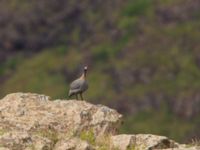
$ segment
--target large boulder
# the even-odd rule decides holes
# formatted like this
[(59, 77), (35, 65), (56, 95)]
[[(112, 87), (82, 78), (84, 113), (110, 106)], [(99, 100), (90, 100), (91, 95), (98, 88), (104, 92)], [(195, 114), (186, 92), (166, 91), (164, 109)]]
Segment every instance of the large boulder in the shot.
[[(0, 102), (0, 145), (5, 148), (16, 149), (27, 149), (33, 147), (38, 150), (48, 149), (52, 149), (56, 144), (56, 149), (64, 149), (71, 146), (72, 147), (78, 143), (83, 143), (78, 145), (83, 149), (92, 149), (86, 142), (80, 142), (81, 140), (76, 138), (68, 140), (69, 138), (76, 137), (80, 137), (82, 133), (86, 131), (91, 131), (94, 135), (92, 136), (97, 137), (106, 134), (115, 134), (118, 128), (121, 123), (121, 117), (123, 116), (116, 111), (105, 106), (99, 105), (95, 105), (88, 103), (84, 101), (68, 100), (51, 100), (48, 96), (29, 93), (13, 93), (15, 94), (10, 94), (3, 98)], [(75, 149), (80, 149), (77, 145)]]
[(15, 93), (8, 95), (0, 101), (0, 124), (1, 130), (22, 130), (34, 132), (38, 132), (46, 130), (49, 132), (55, 132), (59, 135), (64, 134), (69, 136), (77, 134), (84, 130), (92, 129), (96, 136), (101, 134), (108, 133), (115, 133), (118, 128), (120, 124), (122, 115), (118, 113), (114, 110), (102, 105), (95, 105), (88, 103), (84, 101), (68, 100), (50, 100), (50, 97), (43, 95), (34, 94), (30, 93)]

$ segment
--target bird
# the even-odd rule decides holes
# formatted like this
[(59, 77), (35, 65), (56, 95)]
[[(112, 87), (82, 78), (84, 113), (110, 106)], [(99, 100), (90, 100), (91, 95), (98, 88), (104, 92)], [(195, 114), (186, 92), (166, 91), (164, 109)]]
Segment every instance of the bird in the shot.
[(77, 79), (72, 82), (71, 82), (69, 91), (68, 96), (69, 98), (74, 95), (75, 95), (77, 100), (78, 100), (78, 94), (80, 94), (80, 97), (82, 101), (83, 99), (83, 94), (82, 96), (83, 92), (85, 92), (88, 88), (88, 84), (86, 80), (86, 77), (88, 68), (86, 65), (83, 70), (83, 72), (81, 76)]

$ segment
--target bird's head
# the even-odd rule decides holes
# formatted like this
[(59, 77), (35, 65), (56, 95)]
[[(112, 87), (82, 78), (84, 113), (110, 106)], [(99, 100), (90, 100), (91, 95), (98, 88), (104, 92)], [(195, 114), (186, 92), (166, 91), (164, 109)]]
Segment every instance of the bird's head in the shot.
[(86, 65), (84, 68), (84, 73), (83, 74), (85, 78), (87, 73), (88, 68)]
[(85, 73), (88, 69), (88, 67), (86, 65), (84, 68)]

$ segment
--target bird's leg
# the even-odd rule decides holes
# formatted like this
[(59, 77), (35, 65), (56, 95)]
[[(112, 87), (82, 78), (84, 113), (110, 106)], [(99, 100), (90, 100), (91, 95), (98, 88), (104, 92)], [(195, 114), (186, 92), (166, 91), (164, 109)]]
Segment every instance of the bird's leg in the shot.
[(82, 93), (81, 92), (80, 95), (82, 101), (83, 99)]
[(78, 100), (78, 94), (76, 94), (76, 100)]

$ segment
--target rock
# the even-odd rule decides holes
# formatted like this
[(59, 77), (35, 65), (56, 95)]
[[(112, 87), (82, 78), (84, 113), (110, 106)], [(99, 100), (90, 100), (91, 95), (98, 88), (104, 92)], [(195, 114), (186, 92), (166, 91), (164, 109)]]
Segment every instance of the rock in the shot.
[(30, 136), (25, 132), (7, 132), (0, 136), (0, 145), (1, 145), (8, 148), (13, 149), (25, 149), (25, 147), (27, 147), (32, 142)]
[(0, 150), (11, 150), (5, 147), (0, 147)]
[(136, 145), (144, 145), (145, 148), (150, 150), (157, 149), (175, 148), (178, 147), (178, 144), (175, 142), (164, 136), (160, 136), (149, 134), (137, 134), (136, 137)]
[(52, 147), (53, 143), (49, 139), (42, 137), (34, 135), (31, 135), (24, 131), (10, 131), (0, 136), (0, 145), (13, 150), (31, 149), (34, 148), (38, 150), (43, 150), (50, 149)]
[[(174, 150), (200, 150), (200, 146), (189, 145), (183, 144), (178, 144), (178, 147), (173, 149)], [(172, 150), (170, 149), (164, 149), (167, 150)]]
[(105, 133), (116, 132), (116, 130), (120, 124), (122, 115), (121, 115), (114, 110), (104, 106), (99, 106), (93, 105), (84, 101), (68, 100), (69, 101), (60, 100), (50, 101), (49, 97), (44, 95), (40, 95), (28, 93), (15, 93), (8, 95), (0, 101), (0, 126), (4, 128), (4, 129), (34, 131), (38, 131), (46, 129), (54, 131), (60, 134), (77, 134), (83, 130), (89, 128), (93, 128), (95, 135), (103, 134)]
[(29, 146), (33, 149), (40, 150), (48, 150), (52, 149), (52, 148), (54, 145), (55, 144), (54, 141), (45, 137), (37, 136), (33, 136), (31, 137), (33, 142), (31, 146)]
[(161, 149), (172, 150), (199, 150), (200, 148), (196, 146), (190, 146), (177, 143), (163, 136), (147, 134), (139, 134), (125, 135), (127, 134), (116, 135), (121, 123), (122, 115), (114, 110), (102, 105), (94, 105), (84, 101), (70, 100), (51, 100), (48, 96), (30, 93), (14, 93), (8, 95), (1, 100), (0, 101), (0, 150), (100, 150), (98, 149), (107, 150), (117, 149), (120, 150), (130, 150), (134, 149), (141, 150), (157, 150)]
[(62, 140), (58, 142), (57, 143), (55, 146), (54, 150), (73, 150), (71, 149), (76, 150), (94, 150), (94, 148), (91, 148), (93, 147), (89, 145), (88, 142), (80, 140), (79, 138), (73, 138), (66, 140)]
[(116, 135), (111, 137), (111, 143), (112, 143), (114, 148), (119, 148), (120, 150), (124, 150), (132, 148), (140, 149), (145, 150), (155, 150), (159, 149), (174, 148), (178, 147), (178, 144), (175, 142), (171, 140), (164, 136), (160, 136), (148, 134), (144, 134), (128, 135), (122, 134), (120, 135)]
[[(173, 148), (173, 150), (195, 150), (200, 150), (200, 148), (198, 147), (181, 147), (179, 148)], [(166, 150), (172, 150), (171, 148), (167, 149), (163, 149)], [(157, 149), (160, 150), (162, 149)]]
[(52, 101), (49, 96), (35, 94), (31, 93), (14, 93), (8, 95), (1, 100), (0, 101), (0, 144), (6, 148), (22, 150), (25, 149), (27, 150), (34, 147), (36, 150), (51, 149), (56, 145), (58, 147), (57, 143), (60, 143), (60, 148), (65, 147), (67, 142), (69, 147), (75, 145), (79, 142), (82, 144), (79, 144), (80, 148), (76, 145), (76, 149), (90, 149), (89, 144), (85, 142), (81, 142), (77, 139), (67, 139), (70, 137), (77, 137), (84, 131), (91, 130), (94, 134), (95, 137), (105, 134), (115, 134), (121, 122), (122, 115), (118, 113), (114, 110), (102, 105), (95, 105), (88, 103), (84, 101), (70, 100), (56, 100)]
[(116, 148), (117, 148), (121, 150), (125, 150), (127, 149), (135, 146), (136, 136), (134, 135), (130, 135), (123, 134), (119, 135), (111, 136), (111, 142), (113, 149)]

